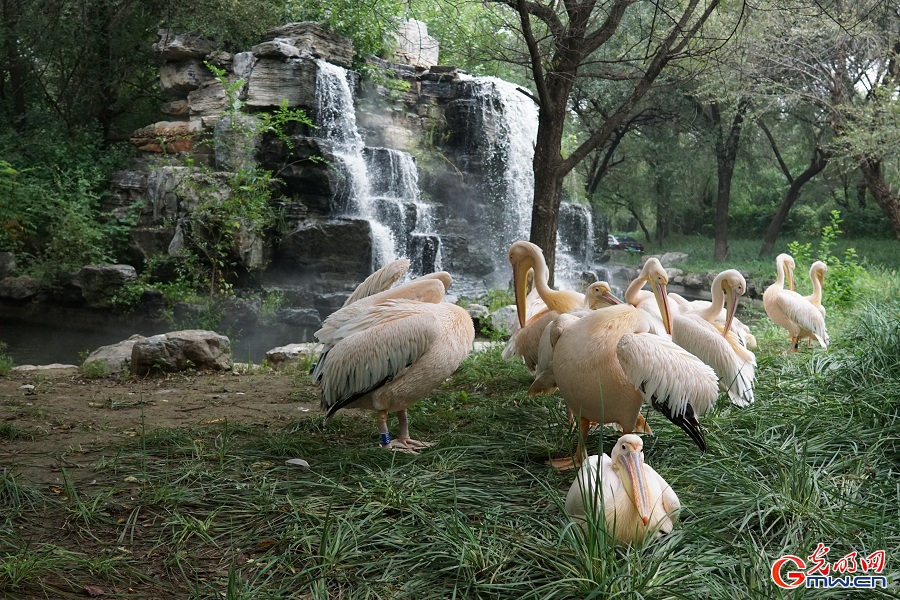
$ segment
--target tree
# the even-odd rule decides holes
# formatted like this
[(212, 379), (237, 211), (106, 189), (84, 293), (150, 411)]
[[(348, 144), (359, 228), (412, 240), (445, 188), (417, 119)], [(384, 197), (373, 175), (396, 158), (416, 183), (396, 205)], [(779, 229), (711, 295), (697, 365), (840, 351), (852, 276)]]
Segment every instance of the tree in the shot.
[[(514, 10), (518, 18), (517, 26), (527, 49), (528, 64), (533, 77), (539, 109), (539, 121), (533, 166), (536, 176), (530, 239), (542, 248), (552, 273), (554, 265), (559, 208), (565, 176), (593, 150), (606, 143), (626, 120), (666, 67), (673, 61), (708, 50), (708, 46), (691, 47), (692, 42), (702, 40), (701, 31), (719, 5), (719, 0), (691, 0), (672, 6), (634, 0), (614, 0), (607, 3), (584, 0), (489, 0)], [(622, 99), (601, 125), (590, 133), (567, 157), (562, 154), (564, 132), (572, 89), (576, 80), (585, 76), (593, 76), (621, 82), (623, 88)], [(704, 41), (720, 44), (722, 38)]]

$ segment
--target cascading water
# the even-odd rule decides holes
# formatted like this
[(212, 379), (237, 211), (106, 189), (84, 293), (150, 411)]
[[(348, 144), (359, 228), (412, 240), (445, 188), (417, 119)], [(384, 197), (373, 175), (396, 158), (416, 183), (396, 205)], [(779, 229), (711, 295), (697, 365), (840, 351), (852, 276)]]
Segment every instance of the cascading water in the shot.
[(478, 77), (473, 80), (473, 92), (482, 113), (482, 121), (489, 144), (488, 161), (501, 165), (504, 188), (501, 199), (504, 219), (497, 229), (502, 236), (499, 245), (503, 248), (508, 248), (511, 242), (529, 237), (534, 187), (533, 165), (534, 147), (537, 134), (538, 112), (533, 101), (517, 90), (517, 85), (494, 77)]
[(345, 69), (322, 60), (317, 60), (317, 94), (318, 108), (317, 123), (323, 136), (334, 143), (333, 153), (347, 184), (342, 196), (344, 209), (348, 214), (368, 219), (371, 227), (377, 268), (400, 256), (409, 256), (412, 260), (411, 273), (419, 275), (440, 267), (439, 239), (434, 232), (431, 208), (420, 200), (417, 169), (411, 154), (385, 148), (366, 148), (358, 130), (352, 94)]
[(592, 214), (587, 206), (563, 202), (560, 207), (556, 252), (556, 284), (563, 288), (577, 289), (582, 285), (580, 280), (581, 274), (592, 261), (594, 241)]

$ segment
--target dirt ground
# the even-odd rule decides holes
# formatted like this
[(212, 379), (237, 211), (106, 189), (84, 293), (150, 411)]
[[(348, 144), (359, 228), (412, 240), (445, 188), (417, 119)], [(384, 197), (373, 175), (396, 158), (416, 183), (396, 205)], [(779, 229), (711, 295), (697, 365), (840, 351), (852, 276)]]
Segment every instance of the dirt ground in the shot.
[(87, 379), (75, 368), (34, 371), (14, 371), (8, 376), (0, 378), (0, 466), (23, 475), (34, 484), (59, 485), (62, 466), (74, 480), (91, 478), (91, 466), (104, 448), (137, 436), (143, 427), (146, 432), (161, 427), (199, 426), (227, 419), (229, 423), (275, 423), (293, 420), (305, 414), (316, 415), (319, 410), (317, 390), (294, 375), (274, 372), (174, 374), (141, 379), (132, 377)]

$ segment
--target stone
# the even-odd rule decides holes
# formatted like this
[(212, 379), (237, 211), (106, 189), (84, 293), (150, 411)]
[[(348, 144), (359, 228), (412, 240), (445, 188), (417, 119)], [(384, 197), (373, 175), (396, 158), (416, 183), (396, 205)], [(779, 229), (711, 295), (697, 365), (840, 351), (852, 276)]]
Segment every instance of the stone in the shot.
[(179, 34), (167, 29), (161, 29), (157, 31), (161, 39), (152, 45), (152, 50), (158, 54), (163, 61), (179, 61), (191, 58), (201, 58), (215, 51), (215, 44), (211, 39), (189, 34)]
[(508, 334), (518, 328), (518, 319), (516, 305), (507, 305), (496, 310), (489, 315), (489, 322), (493, 330)]
[(189, 92), (198, 88), (205, 83), (216, 79), (204, 64), (199, 59), (187, 59), (179, 62), (167, 62), (160, 66), (160, 86), (163, 92), (171, 98), (175, 99), (179, 98), (183, 99)]
[(318, 356), (317, 343), (295, 343), (284, 346), (274, 348), (266, 352), (265, 359), (268, 365), (277, 370), (283, 369), (292, 363), (298, 363), (307, 358), (315, 358)]
[(171, 332), (137, 340), (132, 348), (131, 369), (134, 374), (142, 376), (158, 372), (176, 372), (190, 369), (203, 370), (229, 370), (233, 363), (229, 338), (209, 330), (183, 330)]
[(13, 275), (16, 270), (16, 258), (14, 253), (10, 252), (0, 252), (0, 280)]
[(78, 274), (78, 279), (84, 299), (88, 306), (94, 308), (110, 307), (112, 298), (128, 283), (137, 279), (137, 272), (133, 266), (120, 264), (85, 265)]
[(202, 124), (198, 119), (188, 121), (161, 121), (139, 129), (132, 133), (129, 139), (130, 143), (140, 151), (161, 154), (170, 154), (191, 151), (202, 134)]
[(171, 226), (160, 227), (137, 227), (131, 230), (130, 234), (129, 251), (129, 255), (132, 261), (136, 264), (141, 264), (149, 259), (166, 253), (175, 233), (175, 229)]
[[(184, 118), (188, 117), (191, 111), (188, 99), (187, 100), (181, 99), (163, 103), (160, 107), (160, 112), (168, 116)], [(195, 92), (190, 92), (188, 96), (190, 97), (190, 94)]]
[(706, 281), (704, 276), (698, 273), (688, 273), (682, 277), (682, 284), (685, 288), (696, 289), (703, 289), (706, 285)]
[(298, 468), (303, 471), (309, 471), (311, 467), (307, 461), (303, 459), (295, 458), (293, 459), (289, 459), (285, 461), (285, 465), (292, 466)]
[(318, 311), (312, 308), (283, 308), (276, 313), (275, 317), (278, 322), (294, 326), (316, 328), (320, 327), (322, 323), (322, 319)]
[(295, 58), (300, 56), (300, 50), (294, 45), (290, 39), (282, 38), (277, 38), (261, 43), (251, 48), (251, 52), (258, 58)]
[(393, 34), (396, 41), (396, 47), (392, 56), (393, 61), (397, 63), (428, 68), (438, 64), (439, 44), (438, 40), (428, 35), (426, 24), (416, 20), (409, 19), (399, 24), (397, 31)]
[(100, 347), (89, 354), (83, 362), (81, 366), (82, 369), (88, 368), (91, 364), (100, 363), (104, 367), (106, 375), (117, 374), (129, 371), (132, 357), (132, 352), (134, 344), (140, 340), (147, 339), (143, 336), (135, 334), (130, 337), (126, 340), (113, 344)]
[(275, 251), (273, 261), (268, 271), (269, 277), (282, 282), (295, 282), (310, 278), (330, 280), (346, 280), (357, 283), (364, 280), (373, 271), (371, 226), (367, 220), (343, 218), (324, 221), (306, 221), (298, 224), (294, 230), (286, 233)]
[(228, 99), (223, 84), (217, 80), (213, 80), (205, 83), (187, 94), (187, 99), (185, 102), (187, 114), (197, 117), (208, 117), (213, 116), (217, 117), (226, 111), (228, 107), (227, 103)]
[(487, 307), (476, 303), (472, 303), (467, 305), (465, 308), (472, 320), (476, 331), (481, 331), (484, 327), (490, 323), (489, 315), (489, 311)]
[(28, 275), (13, 277), (6, 277), (0, 281), (0, 300), (14, 301), (19, 302), (30, 300), (36, 297), (40, 291), (40, 285), (38, 280)]
[(316, 58), (321, 58), (329, 62), (350, 69), (355, 53), (352, 43), (349, 39), (339, 35), (323, 24), (312, 22), (298, 22), (283, 25), (269, 30), (266, 34), (266, 40), (272, 41), (277, 39), (287, 41), (301, 52), (306, 53)]
[(263, 141), (257, 153), (257, 157), (262, 167), (276, 172), (283, 185), (284, 194), (301, 202), (313, 213), (323, 215), (339, 213), (343, 209), (342, 202), (347, 201), (338, 193), (343, 189), (340, 174), (331, 166), (337, 161), (333, 152), (333, 146), (329, 141), (303, 136), (291, 136), (290, 146), (283, 140), (276, 138)]
[(246, 87), (246, 107), (251, 108), (277, 108), (286, 100), (289, 108), (300, 108), (313, 112), (318, 106), (316, 94), (316, 78), (318, 67), (314, 60), (306, 58), (277, 59), (271, 58), (256, 58), (249, 69)]
[(255, 153), (259, 140), (260, 119), (252, 115), (241, 114), (224, 116), (217, 121), (214, 127), (214, 151), (217, 169), (231, 171), (238, 171), (243, 168), (249, 168), (256, 165)]

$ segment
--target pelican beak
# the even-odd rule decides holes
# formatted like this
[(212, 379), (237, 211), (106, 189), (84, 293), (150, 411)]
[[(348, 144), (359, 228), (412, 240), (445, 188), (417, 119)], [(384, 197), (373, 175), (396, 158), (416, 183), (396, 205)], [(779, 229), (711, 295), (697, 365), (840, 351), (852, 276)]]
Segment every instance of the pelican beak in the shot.
[(667, 333), (671, 336), (672, 330), (671, 315), (670, 313), (666, 289), (666, 284), (661, 284), (651, 280), (650, 284), (656, 300)]
[(634, 504), (641, 520), (646, 527), (649, 523), (652, 512), (650, 492), (648, 484), (643, 472), (643, 460), (641, 452), (629, 451), (622, 453), (620, 458), (623, 462), (632, 487)]
[(723, 335), (727, 335), (733, 320), (739, 301), (740, 296), (737, 292), (735, 287), (731, 287), (730, 292), (726, 295), (727, 305), (726, 317)]
[(526, 303), (528, 279), (528, 274), (530, 267), (526, 261), (521, 261), (513, 266), (513, 280), (514, 292), (518, 318), (520, 327), (524, 327), (526, 318)]
[(610, 292), (604, 292), (601, 296), (602, 299), (611, 306), (620, 304), (624, 303), (616, 297)]

